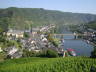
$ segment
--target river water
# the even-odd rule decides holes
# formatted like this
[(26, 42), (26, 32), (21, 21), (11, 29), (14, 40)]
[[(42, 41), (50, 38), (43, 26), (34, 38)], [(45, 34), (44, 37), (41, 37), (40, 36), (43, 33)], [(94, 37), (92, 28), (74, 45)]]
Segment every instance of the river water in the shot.
[[(78, 57), (79, 56), (90, 56), (91, 54), (92, 49), (93, 51), (93, 46), (91, 44), (85, 43), (87, 42), (81, 39), (74, 39), (74, 35), (65, 35), (64, 38), (64, 46), (63, 47), (65, 51), (67, 48), (71, 48), (74, 49)], [(64, 32), (64, 34), (73, 33), (71, 32)]]

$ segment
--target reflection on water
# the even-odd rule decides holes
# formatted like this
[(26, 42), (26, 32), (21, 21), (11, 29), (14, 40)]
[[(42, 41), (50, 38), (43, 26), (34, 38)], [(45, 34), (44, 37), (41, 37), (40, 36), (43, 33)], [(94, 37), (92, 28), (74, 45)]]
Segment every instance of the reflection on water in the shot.
[[(65, 39), (64, 44), (64, 49), (71, 48), (75, 50), (78, 56), (90, 56), (92, 49), (93, 51), (93, 46), (89, 44), (88, 45), (85, 41), (81, 40), (74, 40), (74, 35), (65, 35), (64, 38)], [(72, 32), (65, 32), (63, 33), (67, 33), (67, 34)]]

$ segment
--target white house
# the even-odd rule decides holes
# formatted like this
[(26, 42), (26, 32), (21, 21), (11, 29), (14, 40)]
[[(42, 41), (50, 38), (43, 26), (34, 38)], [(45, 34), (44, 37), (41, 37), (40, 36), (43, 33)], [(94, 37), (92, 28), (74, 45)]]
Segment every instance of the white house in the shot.
[(4, 51), (2, 50), (0, 46), (0, 52)]
[(48, 42), (47, 38), (43, 38), (42, 41), (44, 42)]
[(18, 30), (10, 30), (7, 32), (7, 36), (16, 36), (16, 38), (23, 38), (24, 37), (23, 33), (24, 35), (24, 31)]
[(18, 51), (18, 49), (17, 48), (13, 48), (7, 53), (10, 55), (11, 55)]

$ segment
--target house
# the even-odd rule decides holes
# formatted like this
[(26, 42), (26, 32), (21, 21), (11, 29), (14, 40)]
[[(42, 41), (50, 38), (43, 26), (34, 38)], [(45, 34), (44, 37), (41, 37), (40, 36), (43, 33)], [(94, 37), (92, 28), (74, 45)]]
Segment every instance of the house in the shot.
[(42, 39), (46, 36), (42, 34), (40, 37), (42, 38), (40, 39)]
[(48, 42), (47, 38), (43, 38), (42, 41), (44, 42)]
[(33, 42), (31, 38), (29, 38), (25, 43), (24, 48), (30, 51), (33, 49), (35, 49), (34, 44), (34, 40)]
[(42, 50), (36, 49), (38, 50), (32, 50), (36, 52), (37, 52), (37, 53), (41, 51)]
[(17, 50), (19, 49), (14, 46), (10, 46), (12, 47), (5, 48), (4, 51), (6, 51), (8, 55), (12, 55), (13, 54), (17, 51), (19, 51)]
[(37, 26), (37, 28), (32, 28), (32, 34), (38, 34), (36, 33), (40, 30)]
[(18, 58), (22, 57), (22, 55), (23, 53), (19, 51), (16, 52), (10, 56), (12, 60), (14, 58)]
[(11, 59), (15, 58), (19, 58), (22, 57), (22, 53), (23, 55), (22, 51), (18, 51), (20, 50), (14, 46), (10, 47), (9, 47), (4, 50), (5, 51), (7, 52), (7, 58), (11, 58)]
[(2, 50), (0, 46), (0, 52), (4, 51)]
[(88, 29), (88, 31), (94, 33), (92, 32), (96, 33), (96, 30), (92, 29)]
[(24, 31), (18, 30), (14, 30), (10, 29), (7, 33), (7, 36), (15, 36), (17, 38), (23, 38), (24, 37), (23, 33), (24, 35)]

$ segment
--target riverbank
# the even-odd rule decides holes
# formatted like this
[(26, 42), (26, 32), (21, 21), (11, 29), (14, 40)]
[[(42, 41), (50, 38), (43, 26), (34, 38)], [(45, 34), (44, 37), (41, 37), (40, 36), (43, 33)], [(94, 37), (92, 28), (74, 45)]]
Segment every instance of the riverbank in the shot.
[(96, 44), (95, 43), (90, 41), (88, 43), (87, 40), (84, 41), (87, 41), (85, 42), (94, 46), (96, 46)]

